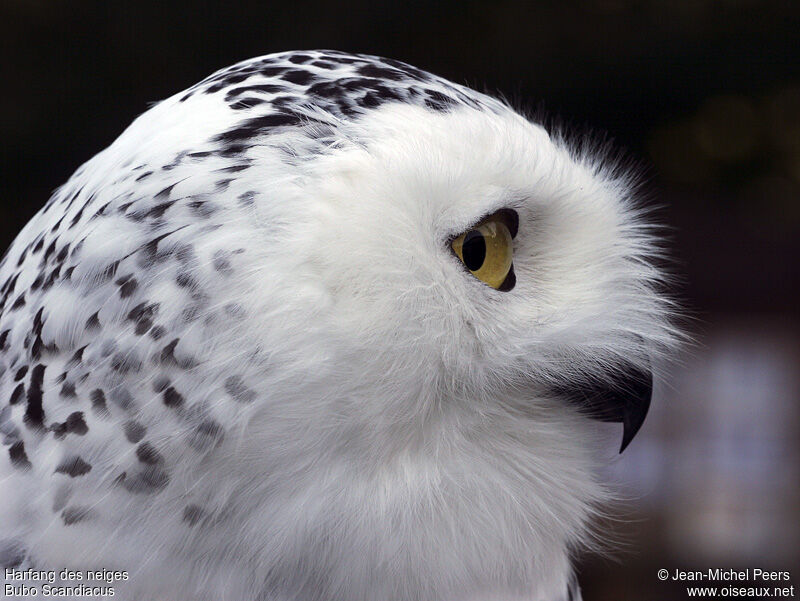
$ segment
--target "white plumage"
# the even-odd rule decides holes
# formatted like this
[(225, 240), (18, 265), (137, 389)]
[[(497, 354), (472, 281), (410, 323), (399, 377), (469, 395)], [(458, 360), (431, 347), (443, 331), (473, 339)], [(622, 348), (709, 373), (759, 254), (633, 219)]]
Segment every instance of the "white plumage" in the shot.
[[(6, 450), (0, 458), (0, 560), (10, 567), (128, 570), (131, 579), (117, 584), (116, 599), (438, 601), (577, 598), (569, 555), (584, 543), (589, 516), (607, 495), (595, 476), (599, 440), (592, 416), (625, 423), (627, 445), (644, 417), (649, 399), (649, 365), (672, 344), (668, 302), (660, 292), (651, 231), (634, 203), (628, 178), (588, 153), (580, 154), (498, 101), (395, 61), (328, 51), (274, 54), (231, 67), (149, 109), (107, 149), (82, 166), (21, 232), (0, 265), (0, 430)], [(500, 210), (517, 220), (510, 289), (495, 289), (476, 278), (452, 250), (450, 241)]]

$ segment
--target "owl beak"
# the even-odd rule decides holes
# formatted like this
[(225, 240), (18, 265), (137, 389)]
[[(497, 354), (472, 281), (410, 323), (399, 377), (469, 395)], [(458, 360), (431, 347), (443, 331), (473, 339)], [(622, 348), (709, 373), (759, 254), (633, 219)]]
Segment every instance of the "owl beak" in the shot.
[(623, 437), (619, 453), (626, 449), (641, 427), (647, 414), (651, 402), (653, 380), (652, 371), (628, 365), (625, 369), (615, 372), (608, 377), (584, 382), (565, 391), (565, 396), (580, 407), (592, 418), (607, 422), (621, 422), (623, 426)]

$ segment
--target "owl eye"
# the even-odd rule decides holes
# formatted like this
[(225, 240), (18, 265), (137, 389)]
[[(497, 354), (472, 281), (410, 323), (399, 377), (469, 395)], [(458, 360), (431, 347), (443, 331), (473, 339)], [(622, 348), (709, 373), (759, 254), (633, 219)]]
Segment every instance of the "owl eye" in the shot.
[(516, 233), (518, 220), (516, 212), (504, 209), (485, 218), (469, 230), (456, 237), (451, 243), (452, 248), (457, 257), (474, 276), (491, 287), (503, 291), (511, 290), (516, 282), (513, 270), (513, 238)]

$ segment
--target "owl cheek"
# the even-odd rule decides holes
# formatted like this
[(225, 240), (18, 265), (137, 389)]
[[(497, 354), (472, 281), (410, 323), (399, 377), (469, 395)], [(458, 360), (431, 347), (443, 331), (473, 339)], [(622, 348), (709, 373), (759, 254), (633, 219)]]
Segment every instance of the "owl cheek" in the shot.
[(573, 382), (568, 385), (558, 387), (554, 392), (576, 405), (590, 417), (607, 422), (621, 422), (623, 426), (623, 436), (620, 450), (621, 454), (634, 438), (645, 420), (651, 401), (653, 381), (652, 371), (629, 365), (602, 378), (594, 378)]

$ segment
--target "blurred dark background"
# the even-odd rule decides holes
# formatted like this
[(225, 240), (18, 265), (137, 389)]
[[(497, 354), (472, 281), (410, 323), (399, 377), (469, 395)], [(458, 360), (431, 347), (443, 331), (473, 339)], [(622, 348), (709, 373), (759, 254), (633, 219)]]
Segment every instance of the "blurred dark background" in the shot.
[(740, 0), (571, 0), (535, 3), (502, 1), (378, 2), (134, 2), (55, 0), (4, 0), (0, 8), (2, 155), (0, 245), (4, 250), (16, 233), (77, 166), (110, 143), (148, 104), (189, 86), (220, 67), (253, 56), (287, 49), (332, 48), (395, 57), (453, 80), (503, 95), (515, 103), (576, 131), (610, 136), (647, 178), (642, 191), (668, 229), (675, 271), (680, 277), (673, 288), (692, 317), (687, 324), (698, 344), (687, 350), (667, 383), (658, 386), (652, 413), (641, 434), (609, 474), (630, 499), (613, 528), (626, 543), (612, 560), (590, 554), (580, 560), (585, 600), (661, 600), (686, 598), (683, 590), (657, 581), (656, 569), (767, 568), (792, 571), (792, 583), (800, 587), (800, 322), (798, 318), (800, 209), (800, 2)]

